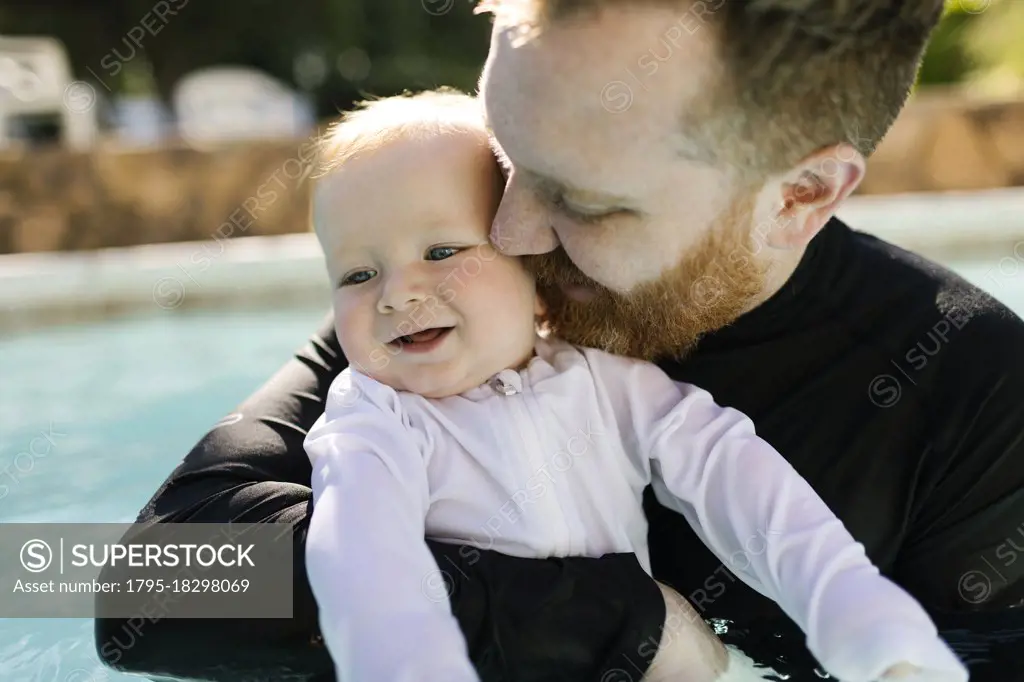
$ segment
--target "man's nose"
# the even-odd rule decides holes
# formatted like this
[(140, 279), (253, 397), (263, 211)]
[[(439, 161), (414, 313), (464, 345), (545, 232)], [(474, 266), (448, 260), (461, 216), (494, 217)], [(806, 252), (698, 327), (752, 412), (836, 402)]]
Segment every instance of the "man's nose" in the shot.
[(550, 223), (550, 216), (544, 206), (527, 190), (519, 186), (513, 174), (510, 178), (492, 224), (490, 238), (492, 245), (503, 254), (510, 256), (547, 253), (558, 247), (559, 240)]
[(426, 301), (430, 294), (429, 290), (424, 280), (413, 273), (403, 273), (389, 276), (378, 301), (378, 311), (382, 313), (405, 312)]

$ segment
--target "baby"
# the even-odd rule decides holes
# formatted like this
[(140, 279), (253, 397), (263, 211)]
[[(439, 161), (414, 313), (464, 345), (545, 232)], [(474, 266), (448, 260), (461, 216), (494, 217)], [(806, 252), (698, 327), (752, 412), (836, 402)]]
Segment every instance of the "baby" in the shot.
[[(681, 513), (712, 551), (746, 584), (776, 602), (806, 633), (809, 648), (827, 672), (844, 681), (861, 682), (911, 673), (932, 680), (965, 681), (968, 674), (916, 600), (880, 574), (856, 541), (812, 489), (770, 445), (757, 437), (749, 419), (692, 385), (673, 382), (656, 365), (568, 344), (537, 331), (544, 310), (531, 277), (518, 260), (495, 252), (487, 238), (503, 185), (476, 99), (446, 90), (378, 100), (349, 113), (324, 136), (321, 168), (313, 194), (313, 225), (326, 257), (339, 342), (350, 365), (332, 384), (325, 409), (305, 440), (313, 471), (314, 509), (307, 540), (307, 571), (319, 606), (322, 631), (340, 680), (348, 682), (478, 681), (424, 537), (485, 548), (525, 558), (633, 552), (650, 574), (642, 492), (651, 483), (661, 503)], [(700, 638), (666, 634), (646, 679), (688, 680), (760, 679), (738, 651), (698, 648)], [(663, 586), (670, 617), (683, 614), (694, 629), (704, 625), (685, 601)]]

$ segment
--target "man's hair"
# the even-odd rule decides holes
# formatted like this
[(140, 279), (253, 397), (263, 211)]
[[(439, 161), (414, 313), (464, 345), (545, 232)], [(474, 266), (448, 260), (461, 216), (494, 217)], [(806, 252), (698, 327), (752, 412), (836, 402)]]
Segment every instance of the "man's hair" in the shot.
[(452, 88), (444, 87), (438, 89), (361, 101), (330, 124), (316, 144), (316, 158), (312, 178), (322, 177), (354, 158), (373, 151), (398, 138), (419, 138), (455, 132), (474, 131), (486, 134), (485, 118), (478, 99)]
[(718, 53), (728, 77), (702, 100), (699, 111), (687, 112), (681, 124), (689, 141), (708, 162), (730, 166), (758, 176), (785, 171), (818, 149), (846, 141), (868, 157), (875, 149), (903, 107), (914, 84), (929, 35), (942, 16), (943, 0), (482, 0), (477, 11), (492, 11), (500, 23), (522, 27), (535, 36), (549, 26), (608, 7), (651, 6), (679, 8), (680, 25), (715, 31)]

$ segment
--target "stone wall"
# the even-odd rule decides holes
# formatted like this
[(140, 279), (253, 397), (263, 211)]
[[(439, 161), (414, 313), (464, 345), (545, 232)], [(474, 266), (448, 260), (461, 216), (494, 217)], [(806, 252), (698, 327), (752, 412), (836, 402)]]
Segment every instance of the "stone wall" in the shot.
[(251, 143), (204, 151), (187, 147), (132, 150), (104, 147), (88, 153), (72, 153), (57, 149), (35, 150), (29, 155), (0, 155), (0, 253), (82, 250), (106, 247), (298, 232), (308, 230), (308, 175), (311, 169), (312, 145), (307, 139)]
[[(71, 153), (57, 149), (0, 155), (0, 253), (84, 250), (104, 247), (299, 232), (308, 230), (308, 176), (312, 149), (309, 140), (281, 140), (202, 150), (185, 147), (130, 151), (106, 145), (87, 153)], [(997, 102), (972, 101), (956, 93), (933, 92), (915, 97), (871, 160), (860, 194), (879, 194), (965, 190), (1024, 185), (1024, 100)]]
[(970, 99), (955, 91), (936, 90), (913, 97), (869, 162), (868, 172), (858, 192), (864, 194), (886, 194), (912, 192), (964, 191), (1024, 185), (1024, 98), (1001, 101)]

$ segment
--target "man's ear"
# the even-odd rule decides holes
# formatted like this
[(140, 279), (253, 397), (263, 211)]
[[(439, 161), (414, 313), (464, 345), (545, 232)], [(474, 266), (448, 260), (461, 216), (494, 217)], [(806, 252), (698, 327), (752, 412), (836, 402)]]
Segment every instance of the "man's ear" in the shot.
[(781, 249), (803, 248), (819, 232), (838, 209), (840, 204), (854, 191), (863, 179), (866, 164), (863, 156), (852, 145), (841, 143), (818, 151), (806, 158), (784, 176), (776, 186), (774, 226), (767, 236), (767, 241), (770, 246)]

